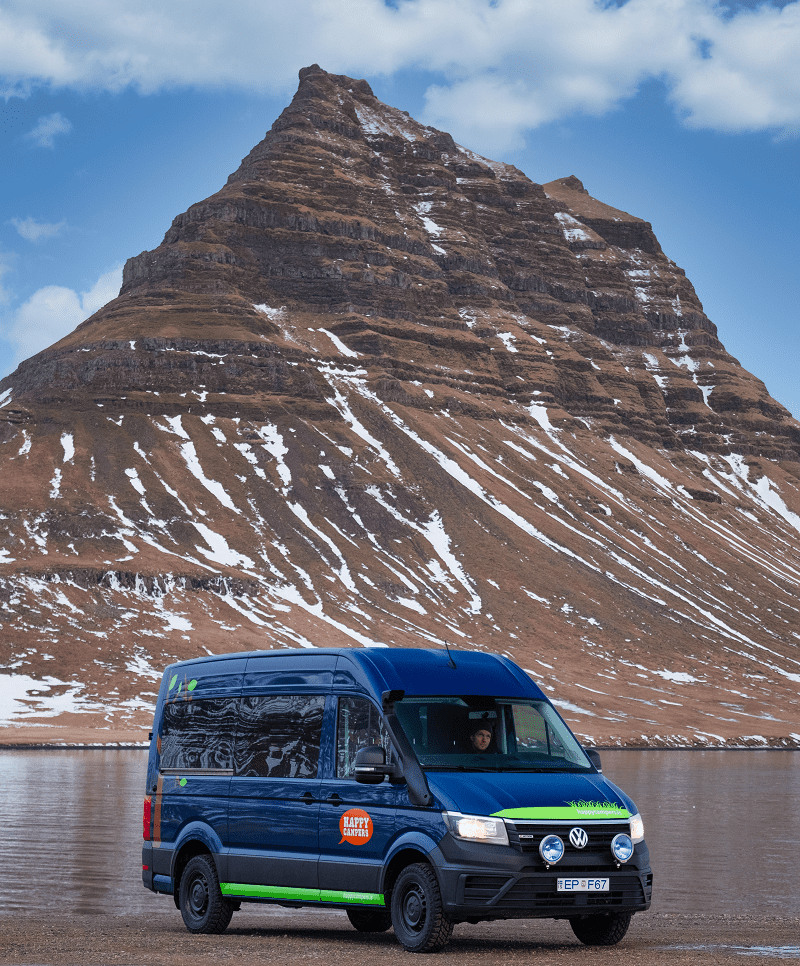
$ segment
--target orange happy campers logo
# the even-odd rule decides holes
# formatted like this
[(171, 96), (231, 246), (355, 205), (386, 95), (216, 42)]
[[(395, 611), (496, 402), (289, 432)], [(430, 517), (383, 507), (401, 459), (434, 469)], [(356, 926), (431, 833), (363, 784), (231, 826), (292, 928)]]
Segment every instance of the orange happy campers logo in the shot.
[(369, 815), (361, 809), (350, 809), (341, 815), (339, 825), (342, 838), (338, 844), (346, 841), (354, 845), (363, 845), (371, 839), (373, 832), (373, 822)]

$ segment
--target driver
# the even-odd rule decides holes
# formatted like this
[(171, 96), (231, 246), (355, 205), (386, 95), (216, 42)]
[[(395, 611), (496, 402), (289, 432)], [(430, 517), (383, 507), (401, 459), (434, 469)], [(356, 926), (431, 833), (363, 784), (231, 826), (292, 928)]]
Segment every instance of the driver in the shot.
[(481, 754), (488, 753), (495, 750), (491, 747), (493, 740), (493, 732), (492, 725), (488, 721), (479, 719), (470, 725), (469, 740), (470, 750), (474, 753)]

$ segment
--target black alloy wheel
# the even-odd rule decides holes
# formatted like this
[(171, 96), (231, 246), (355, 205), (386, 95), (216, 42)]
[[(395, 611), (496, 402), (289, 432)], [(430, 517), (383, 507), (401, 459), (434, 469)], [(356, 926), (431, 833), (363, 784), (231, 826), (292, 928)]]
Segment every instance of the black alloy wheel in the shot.
[(609, 946), (617, 944), (625, 935), (629, 927), (632, 916), (630, 913), (606, 913), (570, 918), (569, 922), (574, 934), (583, 944), (591, 946)]
[(424, 863), (417, 863), (409, 866), (400, 873), (393, 887), (391, 903), (391, 920), (397, 939), (407, 951), (424, 953), (437, 951), (444, 947), (449, 940), (453, 929), (453, 922), (444, 914), (438, 881), (431, 867)]
[(189, 932), (215, 934), (224, 932), (231, 920), (234, 909), (234, 903), (222, 896), (213, 859), (208, 855), (198, 855), (191, 859), (186, 866), (180, 881), (180, 910), (185, 924)]
[(392, 925), (391, 914), (390, 910), (385, 908), (369, 908), (367, 909), (347, 909), (346, 913), (349, 920), (356, 930), (367, 933), (377, 933), (384, 932), (390, 929)]

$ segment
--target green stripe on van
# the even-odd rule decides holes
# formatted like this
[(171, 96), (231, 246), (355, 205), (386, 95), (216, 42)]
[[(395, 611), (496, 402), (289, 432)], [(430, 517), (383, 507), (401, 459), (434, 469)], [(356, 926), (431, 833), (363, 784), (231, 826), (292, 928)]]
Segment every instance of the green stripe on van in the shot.
[(624, 820), (630, 817), (628, 810), (609, 803), (587, 803), (587, 805), (571, 805), (556, 807), (531, 807), (506, 809), (493, 813), (493, 817), (500, 817), (523, 821), (551, 821), (562, 820), (583, 822), (587, 821), (617, 819)]
[(268, 899), (308, 902), (324, 902), (381, 906), (385, 905), (384, 896), (380, 894), (311, 889), (291, 887), (233, 883), (219, 883), (222, 895), (234, 897)]

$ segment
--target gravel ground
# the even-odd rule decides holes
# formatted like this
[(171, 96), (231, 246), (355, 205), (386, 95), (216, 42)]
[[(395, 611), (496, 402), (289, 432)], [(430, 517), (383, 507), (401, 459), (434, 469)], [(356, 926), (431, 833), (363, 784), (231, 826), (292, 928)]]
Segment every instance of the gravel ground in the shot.
[[(225, 966), (229, 963), (274, 963), (289, 966), (296, 963), (366, 964), (425, 963), (431, 959), (404, 952), (391, 933), (365, 936), (354, 931), (342, 912), (274, 909), (265, 907), (237, 912), (227, 932), (220, 936), (193, 936), (185, 930), (177, 910), (148, 918), (99, 915), (50, 917), (0, 916), (0, 965), (5, 966), (200, 966)], [(587, 964), (669, 964), (673, 966), (720, 963), (793, 962), (800, 960), (800, 919), (721, 916), (686, 916), (646, 913), (635, 916), (628, 934), (618, 946), (602, 950), (579, 945), (566, 922), (538, 921), (509, 921), (456, 927), (451, 941), (434, 961), (477, 964)]]

